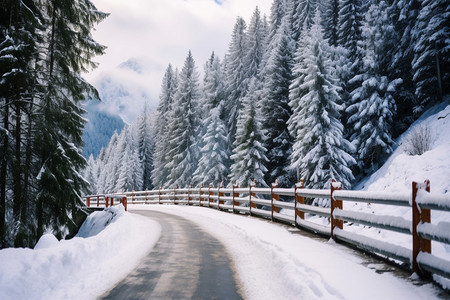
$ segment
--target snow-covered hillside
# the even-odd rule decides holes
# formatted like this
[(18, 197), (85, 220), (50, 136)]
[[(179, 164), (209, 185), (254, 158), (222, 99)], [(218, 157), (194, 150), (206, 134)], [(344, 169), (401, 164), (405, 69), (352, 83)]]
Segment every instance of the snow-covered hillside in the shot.
[[(411, 191), (411, 182), (414, 181), (422, 182), (428, 178), (431, 183), (431, 191), (437, 193), (448, 193), (450, 190), (450, 96), (444, 102), (433, 107), (426, 112), (403, 134), (397, 140), (398, 147), (383, 166), (376, 172), (354, 187), (354, 189), (358, 190), (381, 191), (379, 190), (398, 192)], [(421, 126), (429, 127), (433, 141), (431, 150), (430, 150), (421, 155), (412, 156), (405, 153), (405, 144), (410, 136)]]
[[(408, 129), (397, 141), (398, 147), (384, 165), (376, 172), (354, 187), (357, 190), (384, 191), (400, 193), (412, 193), (412, 181), (421, 182), (429, 178), (431, 187), (431, 193), (441, 194), (450, 192), (450, 96), (444, 102), (431, 108)], [(410, 236), (402, 234), (354, 224), (346, 224), (345, 229), (388, 242), (410, 248), (412, 247), (412, 240)], [(411, 208), (386, 206), (375, 204), (358, 204), (344, 203), (344, 209), (349, 209), (373, 213), (379, 215), (386, 215), (399, 216), (407, 220), (412, 220)], [(415, 131), (424, 126), (429, 129), (432, 136), (432, 148), (421, 155), (408, 155), (405, 150), (408, 140)], [(432, 241), (432, 254), (450, 261), (450, 245)], [(435, 224), (441, 222), (450, 223), (450, 213), (446, 212), (432, 211), (431, 222)], [(450, 281), (437, 278), (444, 286), (450, 286)]]

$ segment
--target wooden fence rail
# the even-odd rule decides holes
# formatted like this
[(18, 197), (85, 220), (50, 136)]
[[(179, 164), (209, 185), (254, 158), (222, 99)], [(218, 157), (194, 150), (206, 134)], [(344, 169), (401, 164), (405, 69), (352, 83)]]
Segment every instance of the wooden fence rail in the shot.
[[(148, 190), (99, 195), (89, 195), (84, 197), (87, 206), (107, 207), (114, 204), (114, 199), (119, 199), (126, 209), (128, 204), (154, 204), (197, 205), (234, 213), (247, 214), (288, 224), (332, 238), (336, 241), (350, 244), (365, 251), (385, 256), (399, 261), (421, 276), (428, 276), (435, 274), (450, 279), (450, 261), (432, 255), (431, 241), (450, 244), (450, 223), (444, 222), (432, 225), (430, 216), (432, 210), (450, 212), (450, 194), (434, 195), (430, 193), (430, 184), (428, 180), (423, 183), (412, 182), (412, 193), (395, 193), (342, 190), (340, 183), (332, 182), (329, 190), (305, 189), (302, 181), (293, 188), (278, 188), (278, 182), (273, 183), (270, 188), (259, 188), (253, 184), (245, 188), (234, 185), (230, 187), (196, 187)], [(344, 222), (350, 222), (413, 236), (411, 248), (400, 246), (348, 231), (344, 229)], [(411, 207), (412, 220), (407, 220), (401, 217), (385, 215), (378, 215), (343, 209), (343, 202), (362, 203), (374, 203), (383, 205)], [(306, 215), (316, 215), (330, 219), (329, 226), (316, 223), (310, 220)], [(311, 199), (330, 199), (331, 207), (320, 207), (311, 205)]]

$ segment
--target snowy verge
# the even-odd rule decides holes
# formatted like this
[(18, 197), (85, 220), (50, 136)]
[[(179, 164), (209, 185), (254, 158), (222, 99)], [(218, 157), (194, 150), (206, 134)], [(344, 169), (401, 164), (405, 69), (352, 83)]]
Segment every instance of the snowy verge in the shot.
[[(431, 194), (448, 194), (450, 190), (450, 114), (450, 96), (445, 101), (429, 109), (403, 134), (397, 140), (398, 147), (386, 162), (378, 171), (361, 181), (354, 189), (378, 192), (388, 192), (412, 194), (412, 181), (421, 182), (429, 178), (431, 185)], [(365, 235), (401, 246), (412, 248), (412, 236), (354, 224), (344, 228), (346, 230)], [(371, 204), (344, 202), (344, 209), (358, 211), (378, 215), (388, 215), (402, 218), (410, 222), (412, 218), (411, 208)], [(405, 153), (405, 144), (411, 134), (418, 128), (423, 126), (430, 129), (433, 139), (432, 148), (421, 155), (409, 155)], [(432, 241), (432, 254), (450, 261), (450, 245)], [(442, 222), (449, 222), (450, 212), (431, 211), (431, 223), (436, 225)], [(450, 288), (450, 284), (445, 287)]]
[(109, 208), (105, 210), (92, 213), (85, 221), (77, 236), (70, 240), (63, 240), (59, 241), (51, 234), (44, 235), (36, 245), (35, 249), (23, 248), (9, 248), (0, 250), (0, 299), (94, 299), (107, 291), (136, 267), (140, 259), (146, 255), (158, 240), (162, 229), (159, 224), (147, 218), (125, 212), (122, 205)]
[(223, 243), (232, 257), (245, 299), (430, 299), (437, 299), (438, 289), (431, 284), (416, 286), (411, 281), (399, 278), (389, 273), (379, 274), (373, 270), (363, 265), (363, 259), (347, 248), (333, 242), (318, 241), (289, 231), (288, 227), (255, 218), (232, 214), (201, 207), (165, 205), (130, 205), (129, 210), (141, 209), (158, 211), (184, 217), (199, 225), (203, 229), (214, 236)]

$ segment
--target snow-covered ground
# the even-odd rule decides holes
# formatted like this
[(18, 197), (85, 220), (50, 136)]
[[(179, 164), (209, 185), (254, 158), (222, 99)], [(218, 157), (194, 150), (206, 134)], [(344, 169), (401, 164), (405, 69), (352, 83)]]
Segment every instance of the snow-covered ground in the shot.
[(373, 269), (363, 265), (363, 258), (356, 256), (347, 248), (331, 241), (327, 242), (315, 240), (290, 231), (289, 227), (250, 217), (221, 212), (212, 209), (188, 206), (154, 205), (131, 206), (131, 209), (148, 209), (178, 215), (186, 218), (196, 223), (204, 230), (219, 239), (226, 247), (233, 259), (238, 276), (243, 286), (246, 299), (437, 299), (438, 289), (431, 284), (419, 286), (414, 285), (412, 281), (398, 278), (390, 273), (379, 274)]
[[(431, 194), (450, 194), (450, 97), (447, 97), (446, 101), (430, 109), (407, 130), (397, 141), (398, 146), (385, 164), (376, 172), (364, 180), (353, 189), (357, 190), (380, 191), (400, 193), (412, 193), (412, 181), (421, 182), (429, 178), (431, 187)], [(413, 247), (411, 236), (379, 229), (347, 224), (345, 230), (356, 232), (394, 244), (409, 248)], [(345, 202), (344, 209), (354, 210), (372, 213), (378, 215), (385, 215), (398, 216), (408, 220), (412, 219), (411, 208), (390, 206), (375, 204), (356, 204)], [(430, 150), (420, 155), (408, 155), (405, 151), (405, 144), (410, 135), (421, 126), (429, 127), (432, 137), (432, 145)], [(432, 254), (450, 261), (450, 245), (432, 241)], [(450, 212), (431, 211), (431, 223), (436, 224), (440, 222), (450, 222)], [(450, 281), (435, 276), (435, 280), (450, 289)]]
[(140, 259), (146, 255), (159, 238), (161, 231), (160, 225), (146, 218), (125, 212), (122, 205), (90, 214), (75, 239), (58, 241), (52, 234), (43, 235), (34, 249), (24, 248), (9, 248), (0, 250), (0, 299), (4, 300), (33, 299), (94, 299), (102, 294), (136, 267)]
[[(417, 286), (410, 280), (397, 278), (390, 273), (378, 274), (373, 269), (363, 265), (363, 259), (353, 254), (351, 250), (332, 242), (317, 241), (292, 232), (285, 226), (258, 219), (221, 212), (211, 209), (198, 207), (163, 205), (134, 205), (129, 208), (154, 210), (182, 216), (196, 223), (223, 243), (233, 258), (238, 277), (243, 286), (246, 299), (437, 299), (438, 289), (431, 284)], [(49, 235), (43, 237), (34, 249), (5, 249), (0, 251), (0, 299), (93, 299), (101, 295), (135, 267), (140, 258), (151, 249), (159, 237), (161, 228), (158, 224), (135, 214), (126, 212), (119, 206), (103, 212), (95, 212), (86, 222), (77, 237), (68, 241), (56, 241), (54, 237)]]
[[(284, 226), (257, 219), (220, 212), (210, 209), (195, 207), (162, 205), (133, 206), (129, 209), (150, 209), (183, 216), (199, 224), (202, 228), (222, 241), (233, 258), (238, 277), (243, 285), (243, 290), (247, 299), (435, 299), (439, 290), (431, 284), (417, 286), (410, 280), (398, 278), (390, 273), (377, 274), (373, 269), (363, 265), (362, 258), (351, 253), (349, 249), (332, 242), (324, 243), (291, 232)], [(71, 240), (57, 241), (53, 235), (44, 235), (34, 249), (0, 249), (0, 299), (93, 299), (102, 294), (132, 270), (141, 258), (149, 252), (159, 238), (161, 229), (159, 224), (143, 217), (123, 211), (121, 205), (101, 212), (95, 212), (87, 220), (76, 237)], [(362, 182), (356, 189), (379, 191), (411, 192), (411, 181), (430, 179), (432, 193), (448, 193), (450, 189), (450, 107), (447, 102), (429, 111), (420, 119), (398, 140), (399, 146), (391, 157), (380, 170)], [(434, 144), (431, 150), (419, 156), (409, 156), (405, 154), (402, 146), (408, 134), (420, 125), (431, 127), (434, 137)], [(347, 225), (345, 230), (362, 232), (366, 235), (407, 247), (411, 247), (411, 239), (406, 235), (398, 234), (363, 226)], [(344, 203), (344, 208), (380, 214), (400, 216), (411, 220), (411, 209), (387, 207), (373, 204), (358, 204)], [(438, 243), (432, 243), (433, 253), (450, 261), (450, 246)], [(449, 222), (450, 213), (432, 212), (432, 223)], [(450, 281), (442, 281), (443, 285), (450, 289)]]

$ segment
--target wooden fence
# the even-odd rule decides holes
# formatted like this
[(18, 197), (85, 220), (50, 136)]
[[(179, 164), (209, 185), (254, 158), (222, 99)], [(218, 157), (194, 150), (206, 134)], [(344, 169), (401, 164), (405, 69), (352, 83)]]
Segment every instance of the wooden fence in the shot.
[[(421, 276), (427, 277), (434, 274), (450, 279), (450, 261), (434, 256), (431, 250), (431, 240), (450, 245), (450, 223), (442, 222), (431, 224), (431, 210), (444, 211), (450, 213), (450, 194), (434, 195), (430, 193), (430, 184), (428, 180), (423, 183), (412, 182), (412, 193), (394, 193), (342, 190), (340, 184), (336, 182), (331, 183), (330, 189), (321, 190), (304, 188), (303, 182), (296, 184), (294, 188), (279, 188), (277, 181), (269, 188), (258, 188), (254, 184), (247, 188), (233, 187), (210, 187), (161, 189), (145, 191), (138, 191), (101, 195), (90, 195), (84, 197), (88, 207), (98, 207), (114, 205), (114, 199), (126, 206), (132, 204), (157, 204), (194, 205), (212, 208), (228, 212), (251, 215), (289, 224), (321, 235), (328, 236), (339, 242), (347, 243), (369, 252), (378, 254), (399, 261)], [(344, 230), (344, 222), (350, 222), (401, 233), (412, 236), (412, 248), (407, 248)], [(343, 201), (356, 203), (375, 203), (383, 205), (411, 207), (412, 221), (397, 216), (379, 215), (343, 209)], [(321, 216), (330, 219), (329, 226), (311, 222), (305, 214)], [(310, 205), (312, 198), (330, 199), (331, 206), (326, 208)]]

